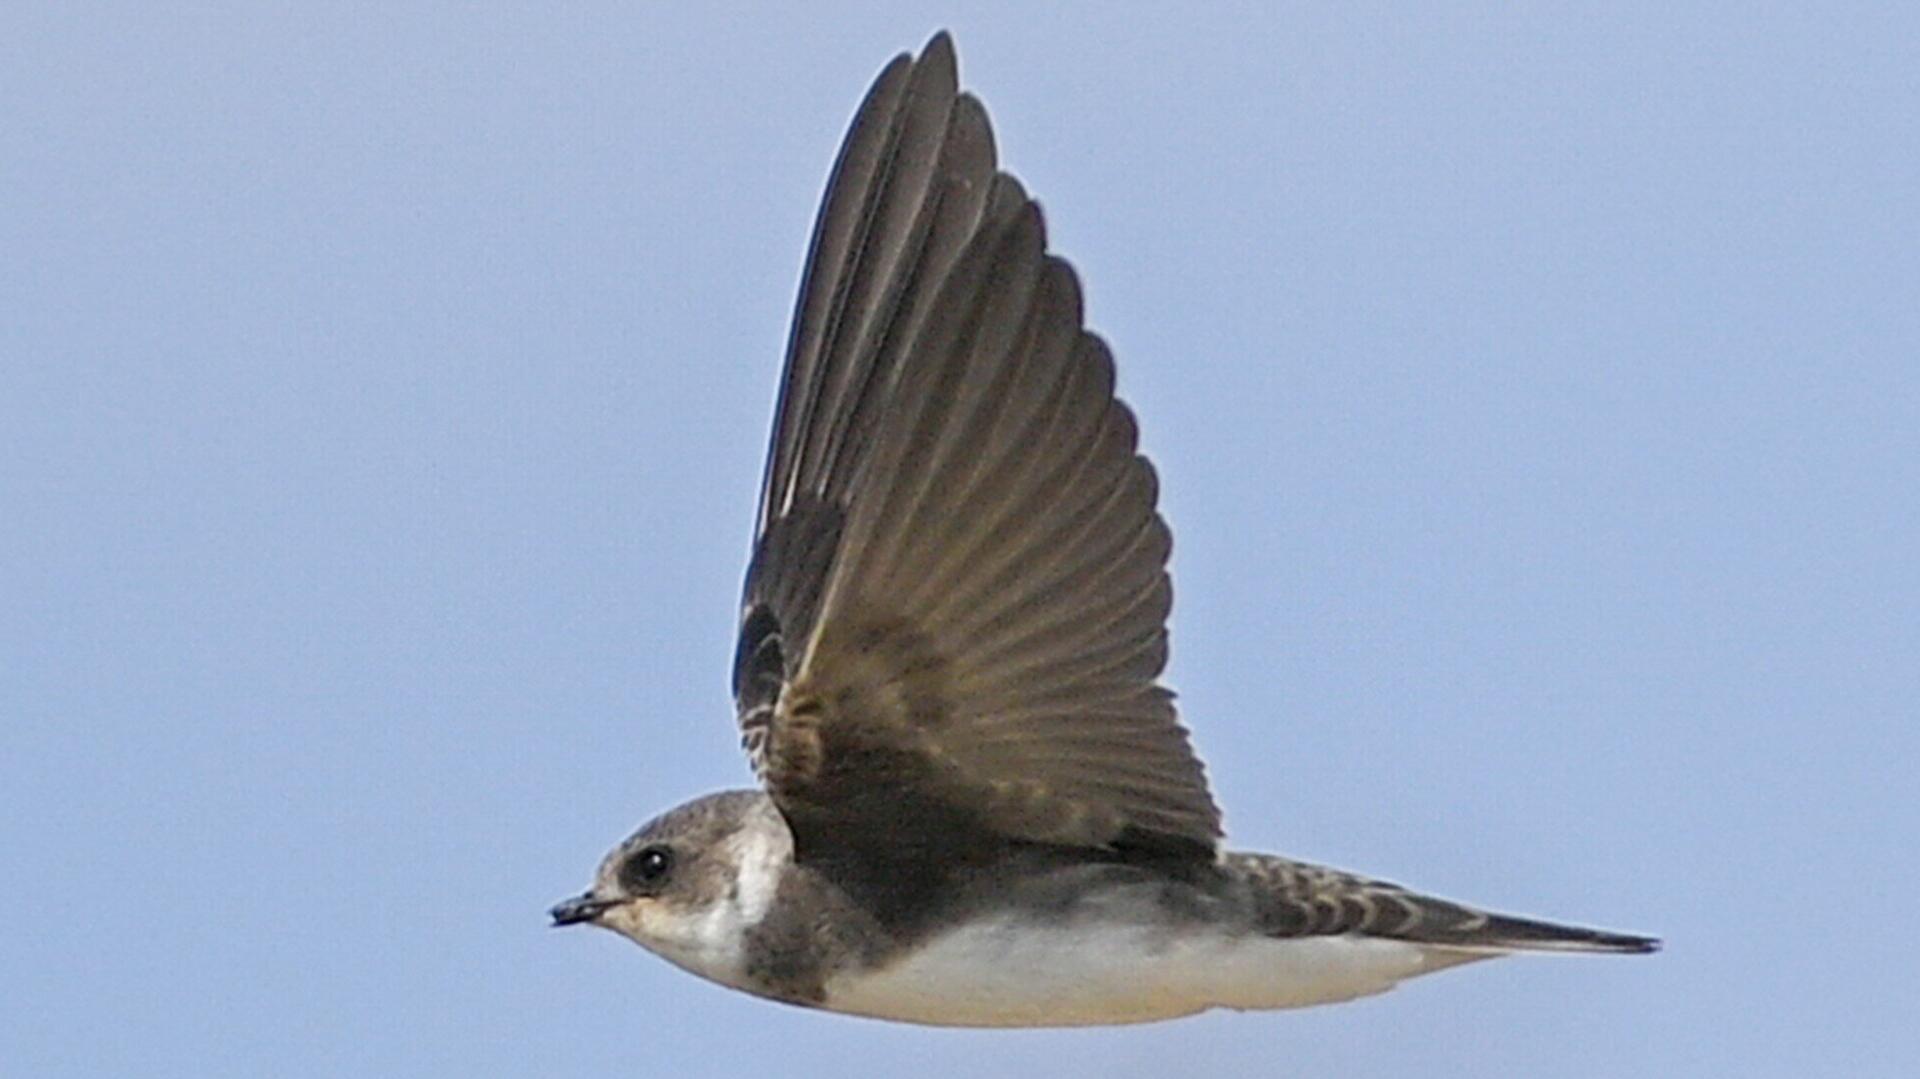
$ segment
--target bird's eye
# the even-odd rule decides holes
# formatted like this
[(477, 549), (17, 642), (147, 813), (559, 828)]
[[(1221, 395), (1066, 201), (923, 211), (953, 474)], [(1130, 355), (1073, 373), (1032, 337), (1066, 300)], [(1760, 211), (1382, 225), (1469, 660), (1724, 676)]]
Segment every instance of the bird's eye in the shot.
[(662, 846), (648, 846), (628, 858), (621, 870), (622, 883), (632, 892), (644, 892), (658, 885), (666, 876), (672, 866), (673, 858), (670, 850)]

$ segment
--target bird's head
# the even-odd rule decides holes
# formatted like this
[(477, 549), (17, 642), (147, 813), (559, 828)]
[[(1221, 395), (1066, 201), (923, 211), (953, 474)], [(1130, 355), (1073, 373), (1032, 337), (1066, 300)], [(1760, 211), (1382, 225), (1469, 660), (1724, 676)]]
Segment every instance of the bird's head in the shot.
[(744, 975), (742, 959), (745, 935), (770, 909), (792, 855), (791, 832), (766, 795), (757, 791), (730, 791), (696, 799), (658, 816), (617, 846), (602, 860), (590, 890), (555, 905), (550, 912), (554, 926), (589, 924), (612, 930), (692, 972), (726, 984), (738, 984)]

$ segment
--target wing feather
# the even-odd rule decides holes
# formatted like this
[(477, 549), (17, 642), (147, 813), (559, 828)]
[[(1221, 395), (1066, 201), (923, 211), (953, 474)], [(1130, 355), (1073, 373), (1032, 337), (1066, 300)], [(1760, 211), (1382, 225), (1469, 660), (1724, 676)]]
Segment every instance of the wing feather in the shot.
[(856, 117), (832, 174), (802, 285), (767, 465), (734, 679), (743, 737), (757, 772), (794, 828), (802, 856), (839, 850), (1012, 840), (1103, 847), (1139, 842), (1211, 858), (1220, 817), (1159, 675), (1166, 662), (1170, 535), (1157, 510), (1157, 477), (1138, 452), (1134, 415), (1113, 396), (1113, 363), (1106, 345), (1082, 328), (1082, 292), (1071, 266), (1047, 253), (1042, 214), (1017, 180), (996, 170), (986, 110), (958, 89), (950, 43), (937, 35), (917, 61), (899, 57), (882, 72)]

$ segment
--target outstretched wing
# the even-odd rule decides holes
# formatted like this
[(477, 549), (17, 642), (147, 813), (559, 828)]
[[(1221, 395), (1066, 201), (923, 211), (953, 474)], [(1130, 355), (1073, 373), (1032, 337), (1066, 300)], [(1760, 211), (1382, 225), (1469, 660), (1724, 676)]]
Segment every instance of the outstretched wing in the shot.
[(1113, 395), (1113, 365), (1103, 342), (1083, 330), (1080, 291), (1071, 267), (1046, 253), (1041, 213), (1014, 178), (997, 171), (989, 121), (977, 99), (957, 93), (952, 46), (942, 33), (914, 60), (902, 55), (883, 71), (855, 118), (829, 183), (799, 297), (766, 471), (734, 675), (741, 734), (759, 776), (794, 829), (800, 857), (1024, 840), (1087, 847), (1133, 846), (1212, 857), (1220, 818), (1167, 691), (1155, 683), (1166, 661), (1169, 532), (1156, 511), (1156, 476), (1137, 450), (1134, 417)]

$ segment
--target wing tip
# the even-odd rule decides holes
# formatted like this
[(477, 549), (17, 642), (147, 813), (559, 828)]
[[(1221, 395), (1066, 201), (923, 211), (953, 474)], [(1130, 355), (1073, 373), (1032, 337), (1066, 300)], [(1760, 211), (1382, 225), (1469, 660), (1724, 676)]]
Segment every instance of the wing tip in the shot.
[(955, 48), (951, 31), (943, 26), (934, 32), (922, 47), (920, 55), (923, 62), (929, 59), (937, 59), (949, 64), (954, 62)]
[(913, 61), (917, 75), (934, 80), (951, 92), (957, 85), (957, 58), (951, 35), (944, 27), (931, 36), (921, 50), (919, 56)]

